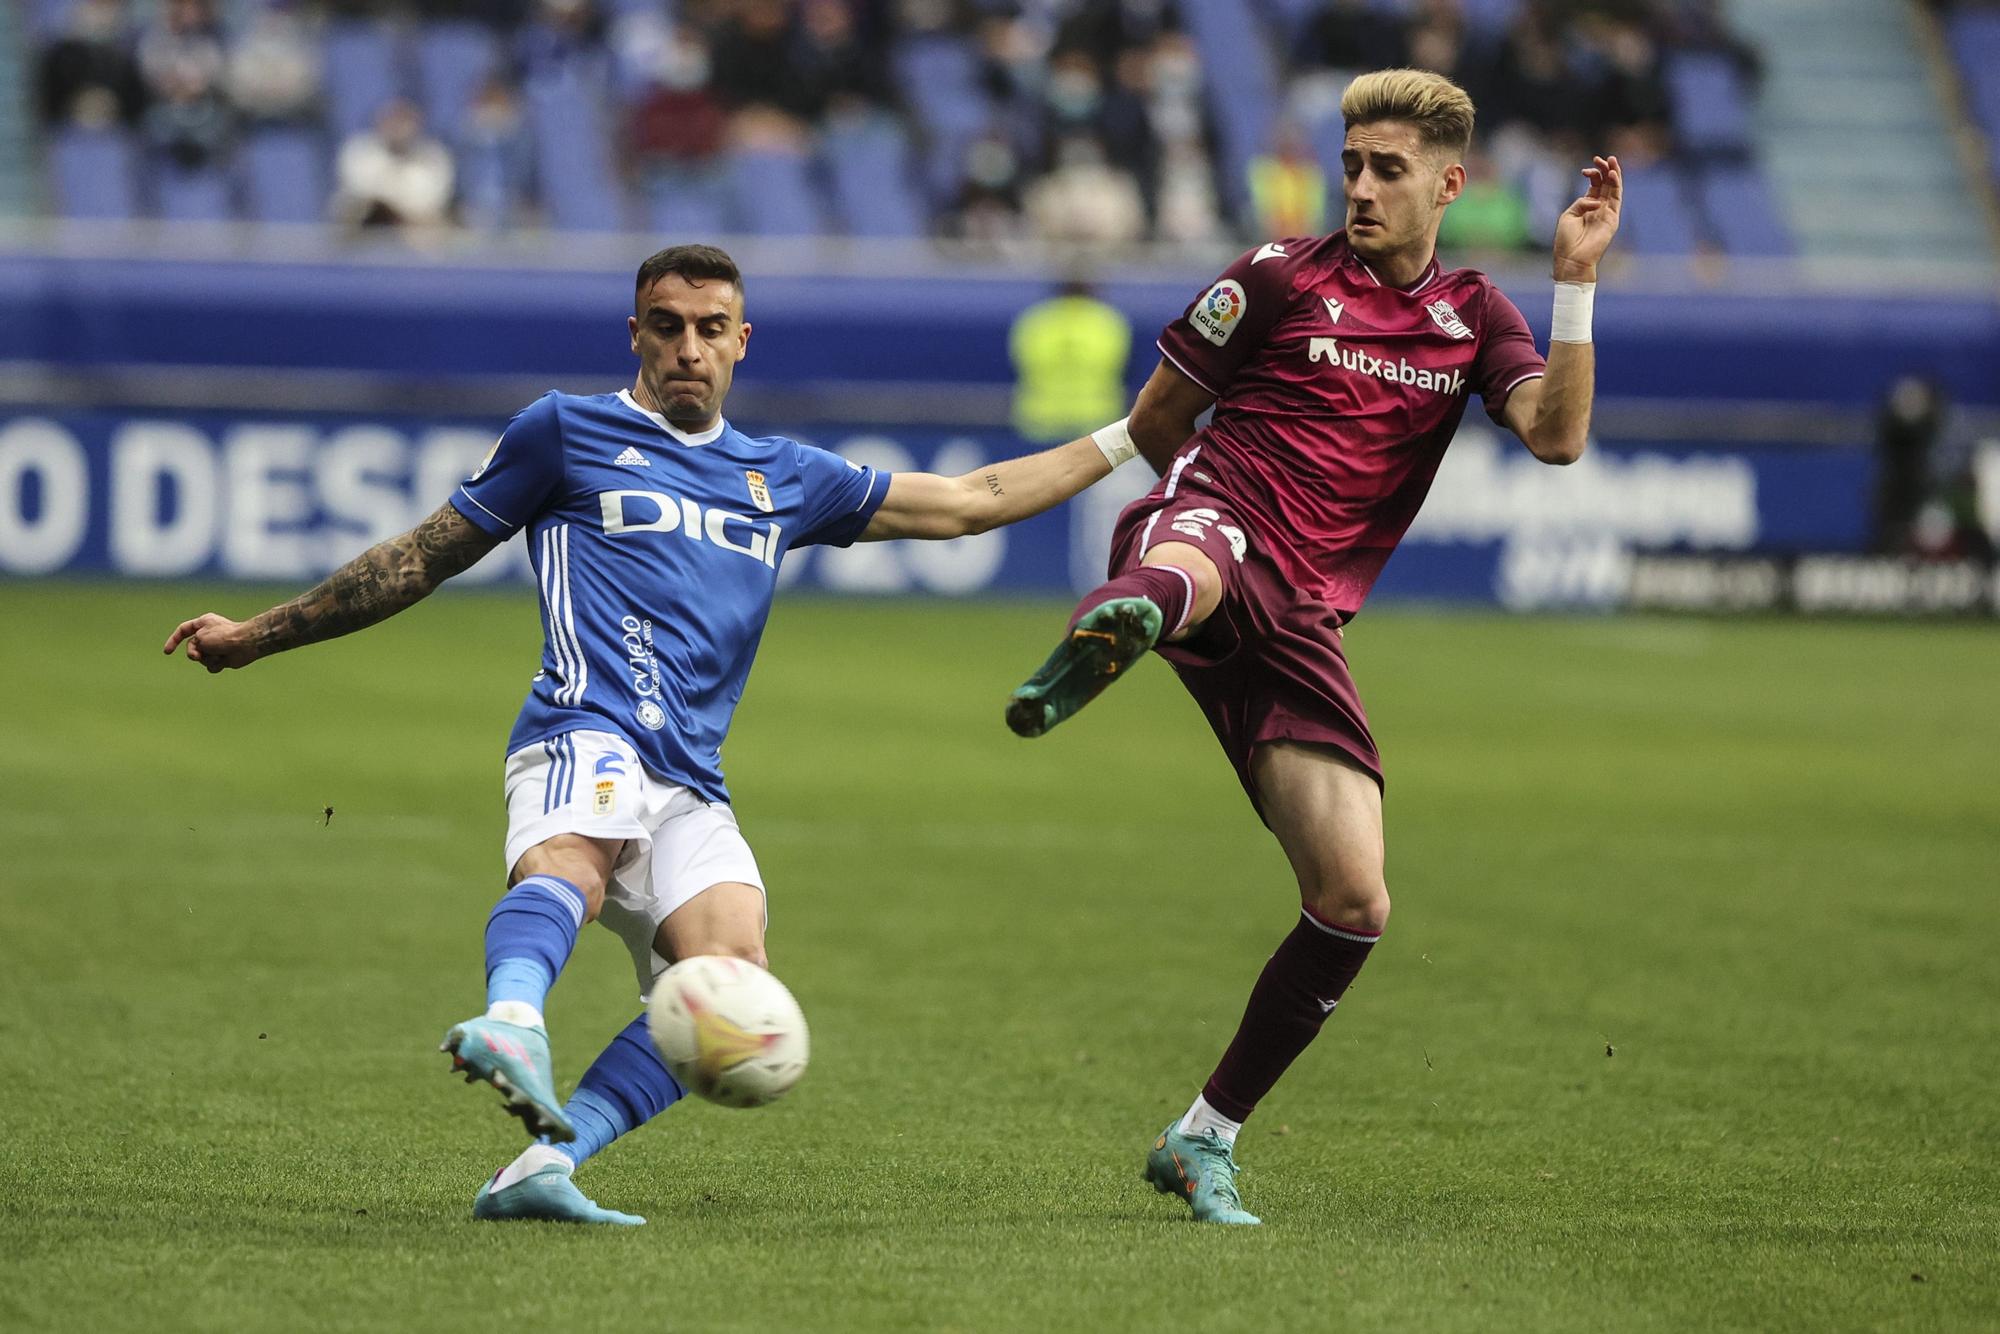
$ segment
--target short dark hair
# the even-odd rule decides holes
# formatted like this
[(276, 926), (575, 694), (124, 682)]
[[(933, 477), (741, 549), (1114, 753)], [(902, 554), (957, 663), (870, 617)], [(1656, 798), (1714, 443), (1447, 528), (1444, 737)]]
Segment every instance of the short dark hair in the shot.
[(709, 245), (692, 244), (669, 247), (649, 256), (638, 269), (634, 301), (665, 276), (678, 275), (692, 282), (696, 280), (721, 280), (732, 284), (740, 298), (743, 292), (741, 273), (733, 259), (721, 249)]

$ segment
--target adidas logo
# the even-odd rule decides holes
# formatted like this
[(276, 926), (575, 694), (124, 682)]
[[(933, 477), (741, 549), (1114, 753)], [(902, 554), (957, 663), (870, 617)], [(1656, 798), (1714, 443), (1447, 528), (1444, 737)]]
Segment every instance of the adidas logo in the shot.
[(650, 466), (648, 459), (634, 447), (627, 447), (615, 458), (614, 463), (623, 466)]

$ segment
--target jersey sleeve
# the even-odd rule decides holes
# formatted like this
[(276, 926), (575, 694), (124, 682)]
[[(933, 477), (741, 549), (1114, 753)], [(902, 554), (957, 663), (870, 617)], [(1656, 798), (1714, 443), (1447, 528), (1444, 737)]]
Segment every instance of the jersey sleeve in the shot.
[(514, 535), (545, 507), (564, 478), (564, 455), (555, 393), (549, 393), (531, 404), (512, 419), (488, 456), (470, 478), (453, 491), (450, 501), (464, 516), (488, 534), (504, 540)]
[(1299, 260), (1294, 254), (1310, 242), (1274, 242), (1242, 255), (1160, 335), (1157, 344), (1165, 358), (1191, 380), (1219, 399), (1225, 394), (1239, 369), (1260, 349), (1292, 298), (1292, 282)]
[(799, 531), (790, 544), (795, 547), (816, 544), (848, 546), (857, 539), (885, 500), (891, 474), (849, 461), (830, 451), (796, 443), (804, 499)]
[(1487, 414), (1497, 423), (1504, 425), (1502, 414), (1509, 395), (1519, 384), (1545, 374), (1546, 364), (1520, 311), (1500, 290), (1488, 286), (1480, 343), (1472, 366), (1472, 390), (1480, 395)]

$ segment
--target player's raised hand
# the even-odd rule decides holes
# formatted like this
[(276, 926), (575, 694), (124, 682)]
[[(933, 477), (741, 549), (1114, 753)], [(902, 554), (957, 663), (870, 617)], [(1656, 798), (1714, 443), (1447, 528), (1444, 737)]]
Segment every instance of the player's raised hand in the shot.
[(1567, 208), (1558, 220), (1554, 245), (1554, 275), (1557, 281), (1595, 282), (1597, 262), (1602, 258), (1618, 228), (1622, 203), (1622, 173), (1617, 157), (1594, 157), (1592, 166), (1581, 169), (1590, 183), (1587, 191)]
[(246, 637), (244, 625), (213, 613), (207, 613), (179, 625), (163, 645), (163, 653), (171, 655), (177, 647), (185, 643), (187, 659), (202, 665), (212, 674), (231, 668), (244, 668), (260, 656), (257, 647)]

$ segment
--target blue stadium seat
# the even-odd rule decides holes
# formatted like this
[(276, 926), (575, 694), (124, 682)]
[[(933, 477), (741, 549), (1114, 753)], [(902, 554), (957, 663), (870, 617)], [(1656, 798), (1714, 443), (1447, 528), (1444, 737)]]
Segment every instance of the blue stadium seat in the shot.
[(465, 113), (482, 85), (500, 66), (499, 41), (491, 29), (476, 22), (455, 21), (426, 25), (417, 37), (415, 51), (418, 88), (425, 117), (433, 132), (448, 142), (458, 137)]
[(399, 45), (391, 25), (378, 20), (344, 20), (327, 25), (324, 49), (328, 114), (331, 131), (339, 139), (372, 125), (382, 104), (403, 93)]
[(925, 213), (911, 186), (909, 141), (901, 125), (889, 115), (872, 115), (829, 126), (823, 141), (835, 211), (843, 231), (849, 235), (873, 237), (914, 237), (926, 234)]
[(278, 223), (310, 223), (325, 220), (331, 192), (325, 145), (317, 132), (302, 129), (268, 128), (254, 131), (242, 146), (239, 159), (247, 216), (255, 221)]
[(128, 219), (138, 216), (136, 148), (122, 131), (67, 128), (55, 132), (49, 151), (52, 193), (58, 214), (68, 219)]
[(730, 231), (745, 235), (780, 236), (818, 235), (826, 230), (821, 205), (811, 177), (809, 160), (803, 153), (772, 149), (747, 149), (729, 153), (725, 166), (731, 196)]
[(730, 192), (723, 172), (718, 168), (671, 168), (658, 171), (646, 184), (646, 219), (649, 230), (658, 236), (662, 244), (698, 241), (728, 232), (730, 221)]
[(1724, 56), (1710, 52), (1680, 52), (1667, 61), (1666, 79), (1677, 143), (1683, 152), (1703, 158), (1732, 158), (1747, 155), (1753, 142), (1748, 99), (1739, 70)]
[(190, 169), (164, 161), (154, 161), (151, 177), (155, 215), (162, 220), (180, 222), (217, 222), (233, 220), (237, 215), (227, 173), (219, 165)]
[(583, 231), (622, 230), (626, 224), (624, 199), (610, 160), (610, 134), (601, 108), (592, 97), (565, 79), (529, 85), (526, 100), (541, 196), (550, 224), (560, 230)]
[(1630, 205), (1622, 214), (1618, 243), (1636, 254), (1674, 255), (1694, 253), (1702, 234), (1696, 216), (1690, 206), (1681, 171), (1664, 162), (1645, 164), (1624, 163), (1625, 193)]
[(1794, 255), (1797, 248), (1789, 228), (1780, 214), (1764, 174), (1753, 165), (1717, 164), (1704, 171), (1701, 182), (1704, 212), (1724, 251), (1730, 255), (1757, 257)]

